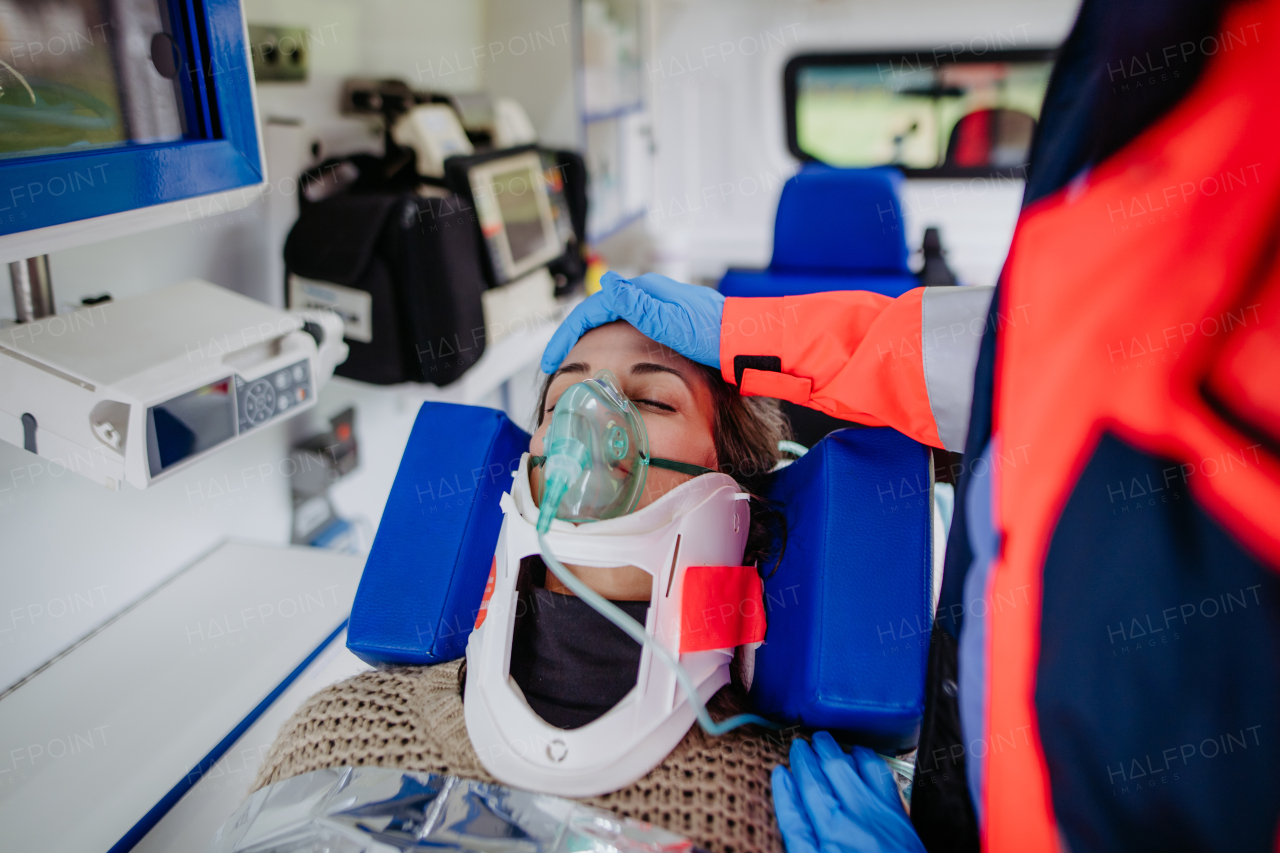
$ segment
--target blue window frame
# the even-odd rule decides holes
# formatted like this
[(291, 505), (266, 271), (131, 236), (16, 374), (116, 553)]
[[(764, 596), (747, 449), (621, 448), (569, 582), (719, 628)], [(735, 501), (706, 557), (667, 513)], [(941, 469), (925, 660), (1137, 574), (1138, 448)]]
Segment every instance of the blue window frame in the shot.
[[(104, 143), (40, 144), (0, 153), (0, 235), (8, 235), (258, 185), (264, 180), (256, 123), (253, 87), (240, 0), (158, 0), (157, 19), (164, 27), (152, 37), (150, 58), (140, 63), (137, 55), (126, 58), (156, 77), (144, 81), (154, 94), (159, 74), (169, 78), (173, 91), (160, 94), (159, 100), (169, 99), (171, 133), (162, 141), (149, 141), (147, 133), (136, 133)], [(100, 119), (80, 108), (87, 103), (102, 116), (124, 112), (129, 93), (120, 93), (112, 109), (104, 99), (55, 81), (29, 83), (22, 76), (22, 60), (34, 54), (87, 48), (102, 34), (103, 51), (111, 53), (107, 68), (124, 76), (141, 73), (122, 68), (121, 45), (108, 43), (111, 21), (78, 35), (67, 33), (15, 46), (2, 91), (29, 94), (29, 101), (6, 107), (0, 99), (0, 128), (15, 127), (11, 119), (24, 120), (19, 107), (41, 107), (55, 122), (89, 124)], [(168, 61), (168, 71), (156, 71)], [(130, 43), (136, 55), (136, 37)], [(116, 42), (126, 42), (122, 32)], [(31, 70), (30, 81), (39, 80)]]

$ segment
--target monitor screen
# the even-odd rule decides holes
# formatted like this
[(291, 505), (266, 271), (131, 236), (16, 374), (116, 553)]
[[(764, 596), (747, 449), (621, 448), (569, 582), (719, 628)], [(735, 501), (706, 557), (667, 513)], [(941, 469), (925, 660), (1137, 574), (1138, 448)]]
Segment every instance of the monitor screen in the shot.
[(504, 225), (513, 263), (518, 264), (543, 248), (546, 243), (546, 235), (540, 208), (533, 188), (543, 180), (541, 171), (524, 166), (494, 175), (493, 185), (496, 190), (496, 199)]
[(0, 66), (0, 158), (81, 151), (139, 143), (167, 142), (183, 138), (185, 116), (179, 79), (182, 71), (178, 46), (168, 22), (168, 3), (146, 0), (123, 4), (81, 0), (41, 0), (40, 4), (0, 2), (0, 31), (4, 37), (4, 59)]
[(175, 464), (220, 444), (236, 435), (236, 406), (230, 379), (223, 379), (183, 394), (158, 405), (150, 407), (148, 414), (148, 446), (149, 466), (153, 477)]
[(541, 158), (537, 150), (524, 150), (519, 153), (490, 159), (470, 167), (467, 175), (481, 230), (486, 242), (496, 284), (509, 282), (563, 255), (565, 242), (558, 227)]

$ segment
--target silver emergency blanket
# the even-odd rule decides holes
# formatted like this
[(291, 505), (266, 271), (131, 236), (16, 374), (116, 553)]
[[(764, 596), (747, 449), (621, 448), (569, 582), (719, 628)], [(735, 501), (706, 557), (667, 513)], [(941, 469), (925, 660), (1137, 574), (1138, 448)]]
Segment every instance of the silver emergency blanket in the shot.
[(491, 853), (681, 853), (696, 850), (690, 840), (668, 831), (570, 800), (449, 776), (371, 767), (345, 767), (316, 771), (272, 784), (254, 793), (218, 831), (207, 853), (386, 853), (421, 850)]

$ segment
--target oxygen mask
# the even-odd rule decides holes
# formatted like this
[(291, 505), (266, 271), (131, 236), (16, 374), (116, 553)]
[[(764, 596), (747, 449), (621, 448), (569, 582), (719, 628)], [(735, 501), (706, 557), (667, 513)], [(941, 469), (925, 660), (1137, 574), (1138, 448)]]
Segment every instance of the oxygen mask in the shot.
[(575, 384), (565, 391), (556, 404), (544, 442), (546, 456), (531, 458), (532, 465), (542, 465), (544, 483), (539, 509), (538, 531), (546, 533), (555, 518), (577, 522), (611, 519), (632, 512), (639, 503), (651, 465), (697, 476), (711, 470), (700, 466), (651, 457), (645, 424), (634, 403), (623, 394), (613, 373), (603, 369), (591, 378)]

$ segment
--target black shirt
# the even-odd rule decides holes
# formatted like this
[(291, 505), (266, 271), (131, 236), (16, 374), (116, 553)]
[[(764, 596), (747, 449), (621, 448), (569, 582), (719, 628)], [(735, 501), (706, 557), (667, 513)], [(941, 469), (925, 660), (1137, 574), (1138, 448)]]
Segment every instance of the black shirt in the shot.
[[(533, 585), (520, 593), (514, 632), (510, 674), (535, 712), (546, 722), (558, 728), (576, 729), (596, 720), (617, 704), (636, 684), (642, 647), (581, 599), (573, 595), (553, 592)], [(613, 603), (644, 626), (649, 605), (648, 601), (617, 601)]]

